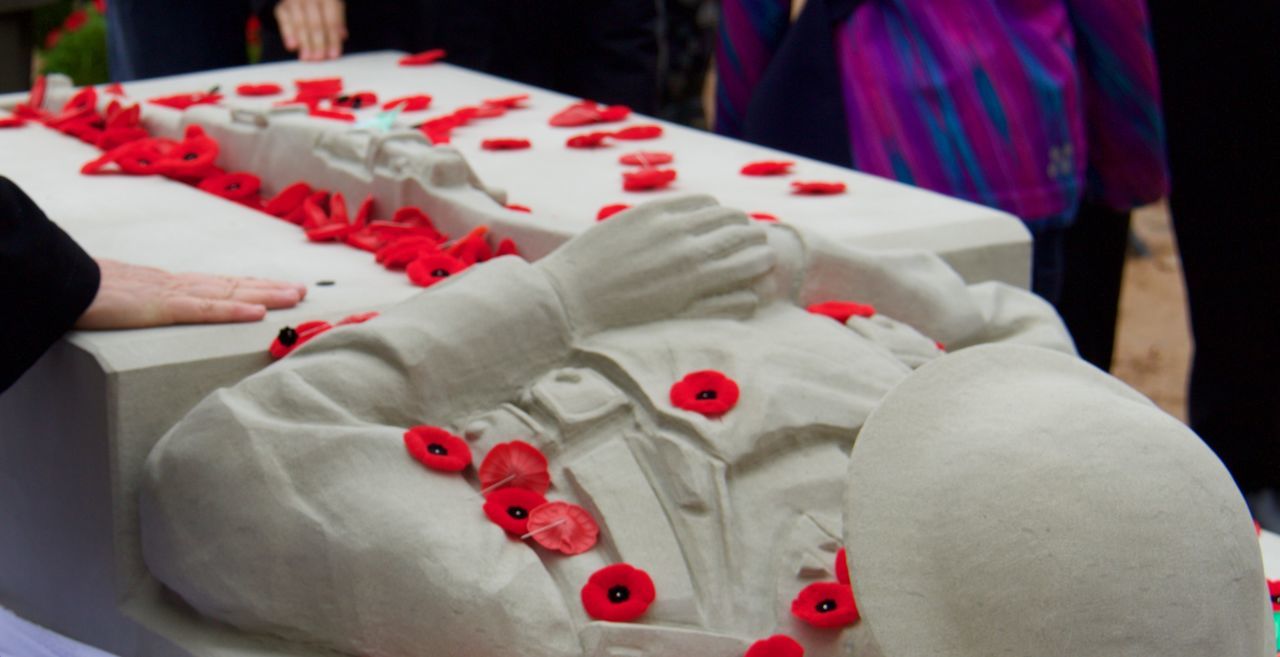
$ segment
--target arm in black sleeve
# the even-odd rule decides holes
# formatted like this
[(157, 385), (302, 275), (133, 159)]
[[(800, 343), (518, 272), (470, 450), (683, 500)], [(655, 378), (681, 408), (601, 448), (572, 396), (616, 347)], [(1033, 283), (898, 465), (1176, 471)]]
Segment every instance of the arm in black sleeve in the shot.
[(23, 191), (5, 177), (0, 178), (0, 321), (0, 393), (6, 389), (72, 326), (96, 296), (100, 280), (98, 265), (71, 238), (49, 219)]

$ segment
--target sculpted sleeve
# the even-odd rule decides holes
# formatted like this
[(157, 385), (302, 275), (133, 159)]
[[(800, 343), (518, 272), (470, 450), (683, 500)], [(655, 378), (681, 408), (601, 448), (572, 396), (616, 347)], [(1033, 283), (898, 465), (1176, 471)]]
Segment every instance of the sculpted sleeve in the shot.
[(16, 185), (4, 177), (0, 177), (0, 309), (0, 344), (6, 345), (0, 352), (0, 392), (6, 389), (71, 327), (96, 296), (99, 283), (99, 271), (95, 262), (64, 232), (46, 217), (37, 205)]
[[(149, 457), (141, 506), (144, 554), (152, 573), (202, 613), (245, 629), (325, 644), (353, 654), (519, 654), (553, 657), (570, 654), (577, 644), (562, 595), (533, 551), (474, 518), (478, 502), (474, 490), (462, 476), (428, 471), (407, 455), (403, 442), (405, 428), (419, 424), (444, 426), (474, 410), (506, 401), (535, 376), (564, 358), (569, 348), (568, 329), (556, 294), (538, 270), (513, 258), (499, 258), (449, 280), (362, 325), (330, 332), (234, 387), (215, 392), (164, 437)], [(506, 634), (484, 631), (494, 625), (515, 628)], [(538, 642), (520, 630), (539, 631)], [(387, 633), (386, 627), (413, 629)]]

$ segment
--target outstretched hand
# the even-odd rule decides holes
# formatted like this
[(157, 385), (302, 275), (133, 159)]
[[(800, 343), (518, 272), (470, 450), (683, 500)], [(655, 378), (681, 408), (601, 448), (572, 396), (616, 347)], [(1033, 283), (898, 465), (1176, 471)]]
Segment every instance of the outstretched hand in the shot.
[(174, 274), (160, 269), (98, 259), (101, 276), (99, 290), (93, 301), (76, 323), (76, 329), (124, 329), (163, 326), (175, 324), (249, 322), (262, 320), (268, 310), (294, 307), (305, 297), (306, 287), (298, 284), (246, 278), (189, 273)]
[(763, 229), (738, 210), (722, 207), (709, 197), (694, 196), (649, 203), (618, 214), (574, 238), (538, 263), (560, 294), (567, 313), (577, 330), (587, 334), (610, 328), (676, 317), (747, 317), (756, 311), (761, 299), (752, 286), (774, 268), (775, 257)]
[(343, 44), (348, 35), (346, 25), (345, 8), (342, 0), (281, 0), (274, 10), (285, 47), (289, 51), (299, 53), (299, 58), (304, 61), (318, 61), (337, 58), (342, 54)]

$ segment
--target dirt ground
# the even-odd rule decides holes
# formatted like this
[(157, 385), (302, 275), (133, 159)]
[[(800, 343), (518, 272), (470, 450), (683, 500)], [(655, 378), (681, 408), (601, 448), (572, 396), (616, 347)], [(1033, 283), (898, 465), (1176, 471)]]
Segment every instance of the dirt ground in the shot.
[(1133, 233), (1143, 248), (1131, 249), (1126, 265), (1120, 305), (1113, 374), (1145, 394), (1172, 415), (1186, 422), (1186, 383), (1191, 347), (1187, 310), (1181, 270), (1167, 209), (1162, 203), (1139, 210), (1134, 217)]

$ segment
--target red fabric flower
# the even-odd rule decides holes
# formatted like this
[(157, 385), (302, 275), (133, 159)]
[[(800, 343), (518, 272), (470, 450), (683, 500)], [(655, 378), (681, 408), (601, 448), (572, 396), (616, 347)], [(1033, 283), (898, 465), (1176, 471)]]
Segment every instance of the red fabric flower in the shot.
[(624, 105), (610, 105), (600, 109), (600, 122), (617, 122), (622, 121), (628, 118), (631, 112), (630, 108)]
[(751, 176), (771, 176), (786, 175), (791, 173), (791, 168), (795, 163), (792, 161), (756, 161), (743, 166), (740, 171), (742, 175)]
[(501, 488), (525, 488), (543, 495), (550, 486), (550, 478), (547, 468), (547, 459), (537, 448), (523, 441), (513, 441), (495, 445), (484, 458), (478, 470), (478, 477), (483, 490)]
[(140, 106), (136, 104), (125, 106), (117, 101), (113, 100), (108, 107), (105, 118), (105, 128), (110, 129), (114, 129), (135, 128), (140, 126), (141, 111)]
[(524, 93), (509, 96), (486, 99), (483, 102), (483, 104), (503, 107), (507, 109), (519, 109), (523, 108), (523, 103), (529, 99), (529, 94)]
[(867, 318), (873, 317), (876, 313), (874, 306), (848, 301), (828, 301), (807, 306), (806, 310), (811, 313), (826, 316), (842, 323), (847, 322), (852, 315)]
[(59, 112), (48, 119), (48, 126), (56, 128), (69, 123), (78, 121), (95, 115), (97, 103), (97, 93), (93, 87), (85, 87), (71, 97), (64, 105)]
[(179, 110), (184, 110), (192, 106), (207, 104), (217, 104), (224, 97), (215, 91), (205, 92), (183, 93), (151, 98), (146, 101), (152, 104), (164, 106)]
[(328, 78), (302, 79), (293, 81), (298, 91), (291, 102), (306, 103), (309, 107), (313, 107), (320, 101), (334, 98), (340, 94), (343, 88), (343, 81), (341, 77), (332, 77)]
[(319, 108), (318, 106), (313, 106), (308, 110), (308, 114), (313, 117), (330, 119), (348, 122), (353, 122), (357, 119), (354, 114), (345, 111)]
[(182, 179), (191, 179), (196, 178), (213, 166), (220, 150), (218, 143), (204, 133), (203, 129), (196, 125), (190, 125), (187, 129), (183, 140), (165, 157), (169, 168), (169, 175)]
[(622, 563), (604, 567), (594, 573), (581, 590), (581, 598), (583, 606), (588, 615), (597, 620), (620, 622), (632, 621), (644, 614), (656, 597), (653, 581), (647, 573), (628, 564)]
[(615, 139), (628, 140), (643, 140), (654, 139), (662, 136), (663, 130), (661, 126), (655, 125), (639, 125), (625, 128), (612, 133), (612, 135)]
[(590, 149), (605, 146), (605, 140), (610, 137), (610, 133), (602, 131), (597, 131), (573, 136), (566, 141), (566, 146), (570, 148), (583, 149)]
[(804, 649), (799, 643), (790, 637), (783, 635), (775, 635), (768, 638), (757, 641), (749, 648), (743, 657), (803, 657)]
[(301, 207), (303, 203), (313, 192), (312, 188), (304, 182), (296, 182), (282, 190), (264, 204), (263, 211), (271, 215), (282, 218)]
[(831, 195), (844, 193), (846, 189), (845, 183), (841, 182), (807, 181), (794, 181), (792, 184), (793, 193), (801, 195)]
[(14, 116), (0, 118), (0, 128), (11, 128), (26, 126), (26, 120), (20, 117)]
[(837, 553), (835, 563), (835, 571), (838, 582), (845, 585), (850, 585), (851, 581), (850, 577), (846, 550), (842, 546)]
[(502, 488), (487, 494), (483, 509), (488, 518), (514, 537), (521, 537), (528, 533), (529, 518), (531, 511), (547, 503), (545, 497), (540, 493), (522, 488)]
[(599, 531), (598, 525), (588, 512), (580, 506), (561, 501), (552, 501), (535, 508), (530, 512), (527, 523), (527, 532), (533, 540), (545, 548), (569, 555), (576, 555), (591, 549), (597, 542)]
[(652, 167), (670, 163), (674, 160), (674, 156), (670, 153), (665, 152), (647, 151), (638, 151), (622, 155), (619, 159), (620, 164), (635, 166)]
[(481, 145), (484, 150), (512, 150), (527, 149), (531, 147), (531, 143), (528, 139), (518, 138), (490, 138), (482, 141)]
[(507, 255), (522, 257), (515, 242), (511, 238), (506, 238), (501, 240), (494, 252), (494, 257), (499, 257)]
[[(115, 128), (104, 130), (98, 137), (96, 144), (100, 149), (107, 150), (113, 149), (124, 144), (148, 138), (149, 134), (145, 129), (136, 127), (134, 128)], [(0, 121), (0, 127), (4, 127), (1, 119)]]
[(552, 116), (549, 121), (550, 125), (558, 127), (573, 127), (593, 124), (602, 121), (601, 110), (596, 102), (583, 100), (569, 106)]
[(837, 582), (818, 582), (806, 586), (792, 602), (791, 611), (794, 616), (813, 626), (823, 628), (834, 628), (850, 625), (858, 621), (860, 617), (854, 599), (851, 587)]
[(447, 54), (444, 49), (432, 49), (401, 57), (398, 61), (399, 66), (418, 66), (431, 64), (444, 58)]
[(346, 317), (339, 321), (338, 326), (361, 324), (379, 316), (379, 311), (368, 311), (366, 312), (353, 314)]
[(735, 382), (720, 372), (712, 370), (691, 372), (680, 381), (673, 385), (670, 391), (670, 400), (675, 407), (694, 412), (713, 418), (725, 414), (735, 406), (739, 397), (739, 388)]
[(335, 107), (339, 107), (353, 109), (360, 109), (377, 105), (378, 99), (376, 93), (366, 91), (345, 95), (340, 95), (334, 98), (332, 103)]
[(672, 169), (644, 168), (623, 173), (623, 190), (628, 191), (643, 191), (666, 188), (678, 177), (676, 171)]
[(470, 465), (472, 460), (470, 448), (464, 440), (438, 427), (419, 425), (411, 428), (404, 433), (404, 443), (410, 455), (425, 466), (431, 469), (444, 472), (460, 472)]
[(1280, 580), (1267, 580), (1267, 583), (1273, 611), (1280, 612)]
[(532, 213), (531, 208), (523, 205), (512, 203), (507, 203), (504, 207), (509, 210), (524, 213)]
[(126, 94), (122, 85), (118, 82), (114, 82), (107, 85), (104, 89), (105, 94), (117, 96), (125, 96)]
[(613, 204), (604, 206), (597, 212), (596, 219), (598, 221), (603, 221), (618, 213), (630, 208), (631, 206), (627, 204)]
[(461, 108), (469, 111), (467, 113), (468, 118), (477, 118), (484, 119), (497, 118), (503, 116), (507, 111), (505, 107), (497, 105), (483, 104), (477, 107)]
[(283, 89), (280, 84), (270, 83), (261, 83), (259, 84), (241, 84), (236, 87), (237, 94), (243, 96), (265, 96), (274, 95), (282, 93)]
[(429, 287), (467, 268), (467, 264), (458, 259), (443, 253), (436, 253), (418, 258), (408, 265), (407, 273), (412, 283), (422, 287)]
[[(407, 206), (399, 209), (393, 214), (392, 225), (406, 232), (405, 234), (417, 234), (427, 236), (439, 242), (446, 241), (446, 236), (437, 230), (429, 216), (422, 209), (412, 206)], [(383, 227), (387, 230), (397, 230), (388, 226)]]
[(754, 220), (773, 223), (779, 221), (778, 217), (770, 213), (760, 212), (753, 212), (748, 215)]
[(419, 111), (427, 109), (433, 100), (432, 96), (425, 94), (417, 94), (399, 97), (391, 100), (383, 104), (382, 109), (385, 110), (399, 109), (406, 112)]
[(260, 189), (260, 179), (254, 174), (240, 172), (220, 175), (207, 178), (198, 185), (199, 189), (233, 201), (244, 202), (256, 197)]
[(424, 252), (437, 253), (440, 241), (428, 235), (420, 234), (389, 235), (383, 230), (381, 225), (388, 222), (375, 221), (370, 224), (370, 229), (377, 235), (386, 239), (386, 243), (376, 251), (376, 261), (388, 269), (395, 270), (405, 268), (417, 260)]
[(331, 329), (331, 325), (323, 321), (312, 321), (300, 324), (296, 328), (287, 326), (279, 331), (269, 348), (269, 353), (273, 359), (280, 359), (287, 355), (315, 337)]
[(468, 265), (486, 261), (492, 257), (492, 251), (486, 237), (488, 230), (488, 226), (479, 226), (460, 239), (451, 244), (444, 252)]

